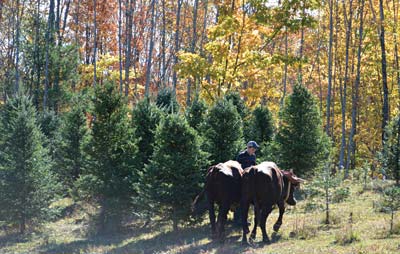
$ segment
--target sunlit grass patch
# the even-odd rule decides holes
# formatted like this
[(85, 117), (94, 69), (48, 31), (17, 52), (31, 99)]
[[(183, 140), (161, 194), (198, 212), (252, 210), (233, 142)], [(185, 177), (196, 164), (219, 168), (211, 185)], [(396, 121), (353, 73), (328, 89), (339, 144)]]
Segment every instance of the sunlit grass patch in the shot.
[[(6, 238), (4, 232), (0, 233), (0, 253), (58, 253), (84, 253), (149, 254), (153, 253), (174, 254), (191, 254), (195, 253), (210, 254), (232, 253), (277, 254), (316, 254), (325, 253), (346, 254), (351, 253), (360, 254), (395, 254), (400, 253), (400, 234), (396, 233), (388, 235), (389, 227), (389, 214), (376, 212), (373, 207), (373, 201), (380, 199), (380, 193), (374, 190), (367, 190), (359, 193), (360, 185), (354, 183), (350, 188), (350, 196), (342, 202), (331, 204), (330, 216), (334, 223), (327, 225), (323, 223), (325, 212), (322, 208), (306, 212), (307, 200), (301, 200), (296, 207), (288, 207), (283, 219), (282, 227), (278, 233), (273, 233), (272, 227), (278, 217), (278, 209), (274, 210), (268, 218), (266, 228), (272, 243), (266, 246), (261, 242), (262, 238), (260, 227), (257, 230), (257, 239), (250, 247), (241, 245), (242, 230), (229, 224), (226, 226), (227, 238), (223, 244), (210, 239), (211, 233), (208, 216), (203, 217), (203, 222), (194, 226), (182, 225), (179, 230), (175, 232), (169, 222), (160, 221), (156, 217), (146, 227), (143, 221), (130, 220), (123, 231), (108, 235), (88, 235), (90, 216), (96, 213), (97, 209), (85, 204), (78, 204), (72, 215), (44, 225), (36, 231), (22, 237), (8, 234)], [(313, 201), (317, 204), (323, 204), (323, 198), (316, 196)], [(399, 230), (400, 224), (397, 216), (394, 231)], [(249, 221), (253, 223), (253, 212), (251, 208)], [(232, 218), (232, 213), (227, 217)]]

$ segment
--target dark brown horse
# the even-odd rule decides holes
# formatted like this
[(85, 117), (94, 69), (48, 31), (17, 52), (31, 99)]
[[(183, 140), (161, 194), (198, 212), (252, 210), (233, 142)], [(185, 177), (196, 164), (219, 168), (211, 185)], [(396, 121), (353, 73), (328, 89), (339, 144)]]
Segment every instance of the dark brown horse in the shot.
[[(216, 238), (220, 240), (224, 240), (224, 230), (228, 212), (232, 204), (240, 205), (241, 195), (241, 181), (243, 170), (238, 162), (234, 161), (228, 161), (224, 163), (220, 163), (209, 168), (206, 177), (206, 183), (202, 192), (197, 196), (192, 205), (192, 209), (196, 209), (199, 200), (205, 193), (207, 197), (209, 215), (212, 234), (212, 238)], [(216, 221), (214, 204), (219, 204), (219, 211), (217, 221)]]
[(251, 235), (251, 239), (255, 239), (257, 224), (259, 224), (261, 228), (263, 237), (263, 242), (269, 243), (270, 241), (266, 231), (266, 221), (274, 205), (277, 205), (279, 209), (279, 216), (273, 227), (274, 231), (277, 232), (282, 224), (282, 220), (285, 209), (285, 203), (293, 206), (296, 205), (296, 201), (293, 195), (294, 189), (298, 187), (304, 180), (294, 175), (292, 171), (288, 171), (280, 170), (274, 162), (264, 162), (260, 164), (246, 169), (242, 177), (242, 200), (241, 198), (242, 213), (243, 235), (242, 242), (247, 244), (247, 235), (249, 232), (247, 221), (249, 206), (252, 202), (254, 205), (254, 209), (255, 213), (254, 224)]

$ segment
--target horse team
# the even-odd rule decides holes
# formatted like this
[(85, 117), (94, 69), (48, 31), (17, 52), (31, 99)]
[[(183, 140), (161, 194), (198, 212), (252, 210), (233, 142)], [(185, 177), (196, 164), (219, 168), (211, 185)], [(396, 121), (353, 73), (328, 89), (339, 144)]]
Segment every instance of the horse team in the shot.
[[(273, 227), (273, 231), (277, 232), (282, 224), (282, 218), (285, 211), (285, 204), (296, 206), (296, 200), (293, 195), (294, 189), (298, 188), (304, 180), (296, 176), (291, 169), (288, 171), (279, 169), (277, 165), (273, 162), (263, 162), (257, 165), (242, 169), (240, 164), (236, 161), (228, 161), (210, 167), (207, 171), (206, 182), (203, 191), (196, 198), (193, 203), (193, 210), (197, 206), (201, 197), (205, 194), (207, 198), (207, 203), (213, 239), (223, 240), (225, 236), (224, 230), (228, 212), (232, 205), (239, 204), (242, 211), (242, 228), (243, 230), (242, 243), (247, 244), (247, 235), (250, 231), (247, 223), (249, 206), (253, 203), (254, 209), (254, 225), (250, 237), (253, 241), (256, 236), (257, 224), (261, 229), (264, 243), (269, 243), (270, 241), (266, 231), (266, 221), (275, 204), (279, 209), (279, 216)], [(214, 207), (216, 203), (219, 207), (218, 218), (216, 219)]]

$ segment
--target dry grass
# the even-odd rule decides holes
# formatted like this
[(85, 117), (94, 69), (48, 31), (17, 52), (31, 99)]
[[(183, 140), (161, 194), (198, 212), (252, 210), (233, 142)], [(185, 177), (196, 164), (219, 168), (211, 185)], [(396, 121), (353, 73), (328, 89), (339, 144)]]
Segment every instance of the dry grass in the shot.
[[(261, 244), (261, 233), (258, 229), (256, 241), (250, 247), (241, 245), (241, 231), (228, 225), (227, 229), (228, 235), (224, 244), (214, 242), (209, 239), (209, 227), (206, 216), (203, 223), (195, 227), (182, 228), (179, 232), (173, 232), (171, 225), (152, 225), (148, 228), (142, 229), (134, 225), (127, 228), (125, 233), (94, 237), (87, 237), (87, 220), (83, 213), (79, 213), (67, 218), (46, 225), (40, 230), (25, 236), (20, 236), (10, 233), (6, 235), (0, 231), (0, 253), (122, 253), (146, 254), (151, 253), (167, 253), (171, 254), (182, 253), (225, 254), (232, 253), (277, 253), (281, 254), (298, 253), (342, 253), (371, 254), (400, 253), (400, 234), (388, 236), (389, 224), (389, 215), (377, 212), (373, 207), (373, 202), (379, 199), (379, 194), (373, 189), (360, 192), (360, 185), (353, 185), (351, 189), (351, 195), (345, 202), (333, 204), (331, 214), (334, 224), (324, 226), (324, 212), (318, 209), (312, 212), (303, 212), (307, 202), (301, 200), (295, 208), (289, 208), (284, 217), (282, 228), (278, 234), (272, 234), (272, 226), (277, 218), (278, 213), (275, 209), (267, 222), (268, 233), (273, 242), (269, 245)], [(349, 227), (350, 212), (352, 225)], [(396, 225), (400, 225), (398, 218)]]

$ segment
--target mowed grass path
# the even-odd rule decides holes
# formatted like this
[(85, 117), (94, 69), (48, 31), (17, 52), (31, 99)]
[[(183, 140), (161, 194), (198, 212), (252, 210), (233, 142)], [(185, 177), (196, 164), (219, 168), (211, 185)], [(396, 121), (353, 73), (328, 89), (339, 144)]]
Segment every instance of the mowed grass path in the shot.
[[(259, 229), (256, 241), (250, 246), (241, 246), (241, 230), (227, 225), (227, 238), (224, 244), (214, 242), (209, 239), (210, 231), (208, 221), (208, 216), (204, 216), (204, 222), (199, 226), (182, 228), (177, 232), (173, 232), (171, 226), (167, 224), (140, 229), (134, 225), (126, 228), (125, 232), (99, 237), (86, 237), (85, 216), (74, 216), (44, 225), (39, 231), (23, 236), (0, 233), (0, 253), (139, 253), (201, 253), (205, 254), (218, 253), (269, 253), (280, 254), (305, 253), (370, 254), (400, 253), (400, 234), (388, 236), (389, 220), (390, 215), (376, 212), (373, 207), (374, 202), (380, 200), (380, 195), (372, 191), (361, 192), (361, 185), (351, 185), (351, 196), (344, 202), (332, 205), (331, 213), (333, 224), (327, 226), (323, 224), (325, 213), (320, 210), (304, 214), (304, 208), (308, 201), (304, 200), (299, 202), (296, 208), (289, 208), (285, 214), (282, 227), (278, 234), (273, 234), (272, 226), (277, 218), (278, 213), (277, 208), (267, 220), (267, 229), (272, 242), (269, 246), (261, 243), (261, 233)], [(337, 242), (341, 239), (347, 239), (352, 231), (356, 241), (349, 243)], [(352, 224), (348, 223), (352, 212)], [(399, 213), (396, 222), (399, 226)], [(322, 197), (319, 203), (323, 204)]]

